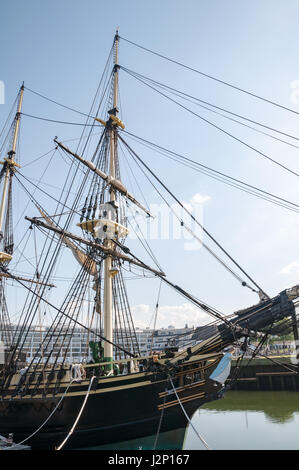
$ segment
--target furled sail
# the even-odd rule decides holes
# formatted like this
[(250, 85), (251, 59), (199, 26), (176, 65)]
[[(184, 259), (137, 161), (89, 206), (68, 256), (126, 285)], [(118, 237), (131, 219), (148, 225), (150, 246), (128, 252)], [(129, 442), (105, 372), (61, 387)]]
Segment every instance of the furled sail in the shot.
[(48, 224), (36, 219), (25, 216), (25, 219), (36, 225), (42, 226), (47, 229), (52, 230), (57, 233), (60, 237), (67, 238), (67, 239), (72, 238), (89, 246), (91, 246), (101, 250), (105, 255), (110, 255), (135, 265), (145, 270), (147, 270), (159, 276), (165, 276), (165, 273), (152, 268), (144, 263), (132, 257), (127, 256), (116, 250), (108, 248), (103, 245), (85, 239), (69, 232), (65, 232), (61, 229), (57, 227), (54, 223)]
[[(92, 259), (75, 245), (69, 238), (64, 235), (57, 234), (57, 236), (61, 237), (68, 248), (70, 248), (74, 256), (78, 262), (88, 273), (94, 277), (97, 275), (97, 271), (96, 262)], [(41, 215), (47, 222), (50, 226), (54, 228), (58, 228), (58, 226), (44, 213), (40, 207), (36, 206)]]
[(73, 152), (67, 147), (60, 142), (55, 138), (54, 141), (58, 146), (68, 153), (73, 156), (92, 171), (105, 181), (114, 189), (122, 194), (141, 209), (149, 216), (152, 217), (149, 211), (131, 194), (128, 191), (121, 181), (111, 177), (107, 175), (99, 169), (95, 167), (95, 165), (91, 162), (82, 158), (82, 157), (77, 154)]

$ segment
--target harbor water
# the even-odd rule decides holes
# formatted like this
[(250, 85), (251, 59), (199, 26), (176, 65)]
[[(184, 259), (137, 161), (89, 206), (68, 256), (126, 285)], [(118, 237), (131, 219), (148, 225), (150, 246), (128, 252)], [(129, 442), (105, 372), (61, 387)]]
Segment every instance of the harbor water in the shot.
[[(192, 418), (192, 424), (196, 430), (204, 439), (213, 450), (299, 450), (299, 392), (281, 392), (229, 391), (224, 398), (207, 404), (196, 412)], [(99, 446), (95, 449), (104, 450), (112, 449), (117, 450), (167, 450), (172, 449), (195, 450), (204, 450), (204, 446), (191, 425), (186, 428), (159, 434), (159, 436), (147, 436), (147, 437), (106, 446)]]
[[(192, 420), (193, 425), (202, 435), (212, 449), (217, 450), (299, 450), (299, 392), (261, 392), (231, 391), (221, 400), (207, 404), (195, 413)], [(193, 430), (190, 426), (186, 433), (184, 444), (184, 449), (199, 449), (204, 448)]]

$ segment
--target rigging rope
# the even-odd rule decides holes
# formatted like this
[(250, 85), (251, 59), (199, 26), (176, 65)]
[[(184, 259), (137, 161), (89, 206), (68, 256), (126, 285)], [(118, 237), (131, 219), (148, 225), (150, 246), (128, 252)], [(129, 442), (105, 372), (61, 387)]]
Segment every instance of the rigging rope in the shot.
[[(248, 184), (235, 178), (229, 176), (193, 161), (189, 159), (185, 159), (188, 161), (204, 168), (226, 178), (228, 178), (249, 188), (259, 191), (264, 194), (277, 199), (288, 204), (298, 207), (298, 205), (284, 199), (278, 196), (272, 194)], [(219, 107), (210, 103), (206, 103), (218, 109), (221, 109), (228, 113), (232, 114), (254, 123), (278, 133), (282, 134), (294, 139), (299, 140), (299, 138), (289, 134), (283, 132), (247, 118)], [(32, 90), (29, 90), (44, 98), (66, 108), (84, 115), (90, 116), (86, 114), (81, 112), (62, 104), (48, 98)], [(51, 122), (55, 122), (59, 123), (80, 125), (84, 126), (85, 124), (76, 123), (54, 120), (50, 120)], [(265, 197), (259, 196), (253, 192), (244, 190), (250, 194), (254, 195), (270, 202), (275, 203), (275, 202)], [(122, 131), (127, 134), (144, 141), (145, 142), (149, 143), (149, 142), (136, 136), (126, 131)], [(130, 71), (155, 83), (159, 84), (159, 83), (140, 74)], [(282, 142), (297, 148), (299, 148), (288, 142), (279, 139), (278, 140)], [(276, 203), (276, 204), (286, 208), (292, 210), (291, 208), (284, 205), (285, 204)], [(39, 119), (46, 120), (48, 119), (35, 116), (30, 115), (30, 116)], [(230, 184), (229, 183), (220, 179), (218, 180), (226, 184)], [(230, 185), (239, 189), (243, 190), (236, 185)], [(194, 99), (200, 101), (204, 101), (199, 99), (195, 97), (191, 97)], [(273, 136), (269, 134), (265, 134), (275, 139), (277, 139)], [(172, 155), (178, 155), (174, 151)], [(168, 86), (164, 85), (163, 86), (171, 89), (171, 87), (166, 87)], [(126, 71), (130, 70), (122, 67)], [(187, 96), (192, 96), (190, 95), (184, 94)], [(243, 125), (245, 124), (238, 122)], [(162, 149), (164, 147), (159, 147)], [(183, 92), (179, 92), (183, 94)], [(212, 176), (208, 174), (210, 177)], [(90, 125), (93, 126), (94, 124)]]
[(223, 117), (237, 123), (250, 129), (274, 139), (291, 146), (295, 148), (299, 148), (298, 146), (287, 141), (281, 139), (270, 134), (264, 132), (254, 127), (247, 125), (244, 123), (212, 109), (199, 103), (202, 103), (216, 109), (224, 112), (231, 115), (242, 119), (246, 121), (257, 125), (264, 128), (298, 141), (299, 141), (299, 137), (286, 133), (277, 129), (241, 115), (211, 103), (172, 87), (132, 70), (122, 66), (120, 68), (132, 76), (142, 78), (169, 92), (203, 108), (207, 110)]
[(65, 396), (67, 392), (71, 385), (72, 385), (73, 381), (71, 381), (69, 385), (67, 387), (57, 404), (53, 410), (48, 417), (36, 431), (22, 441), (18, 443), (17, 444), (17, 445), (21, 445), (22, 444), (30, 439), (39, 432), (50, 419), (54, 414), (59, 407)]
[(236, 261), (216, 240), (198, 221), (191, 212), (187, 210), (180, 200), (173, 194), (161, 180), (148, 166), (137, 154), (126, 142), (120, 135), (119, 138), (124, 144), (128, 149), (147, 170), (159, 183), (168, 193), (180, 206), (191, 218), (216, 245), (238, 268), (257, 288), (262, 293), (267, 297), (268, 296), (263, 290), (252, 278)]
[[(263, 358), (267, 359), (271, 362), (272, 362), (277, 365), (279, 365), (285, 369), (294, 373), (299, 373), (297, 369), (295, 370), (286, 365), (286, 364), (276, 360), (271, 357), (264, 355), (260, 353), (257, 354), (257, 355)], [(249, 348), (250, 350), (250, 347)]]
[(38, 116), (32, 115), (22, 112), (21, 115), (35, 119), (44, 121), (62, 124), (79, 126), (88, 127), (104, 127), (100, 124), (92, 124), (80, 123), (65, 121), (51, 119)]
[[(290, 146), (298, 149), (299, 147), (296, 145), (255, 128), (235, 119), (230, 118), (226, 115), (216, 111), (199, 103), (202, 103), (231, 115), (242, 119), (248, 122), (253, 123), (259, 126), (290, 138), (299, 141), (299, 137), (287, 133), (239, 114), (235, 113), (231, 111), (179, 90), (145, 76), (123, 66), (119, 67), (134, 76), (138, 76), (145, 79), (158, 86), (168, 90), (174, 94), (181, 97), (186, 97), (184, 99), (198, 105), (207, 110), (255, 131)], [(24, 88), (39, 96), (62, 107), (70, 110), (78, 114), (94, 119), (94, 116), (87, 114), (63, 104), (47, 97), (26, 87)], [(195, 103), (191, 100), (197, 101)], [(76, 140), (75, 138), (70, 140)]]
[[(234, 328), (234, 326), (218, 311), (214, 308), (196, 298), (180, 287), (176, 285), (167, 279), (164, 274), (156, 272), (156, 276), (160, 278), (160, 279), (193, 303), (195, 305), (203, 310), (207, 313), (214, 317), (223, 322), (230, 328)], [(125, 253), (129, 253), (135, 259), (141, 263), (146, 267), (142, 261), (130, 251), (130, 249), (117, 241), (112, 239), (113, 242), (122, 249)]]
[[(43, 193), (56, 202), (63, 206), (63, 208), (64, 208), (68, 209), (68, 213), (70, 211), (74, 212), (78, 215), (80, 215), (80, 213), (66, 205), (62, 203), (44, 190), (37, 184), (33, 183), (30, 179), (19, 172), (15, 172), (20, 176), (37, 189)], [(33, 203), (39, 207), (37, 201), (33, 198), (32, 194), (23, 184), (15, 174), (15, 178), (19, 183), (24, 190), (31, 199)]]
[(165, 394), (163, 399), (162, 408), (160, 415), (160, 417), (157, 432), (155, 438), (154, 444), (153, 446), (153, 450), (155, 450), (158, 442), (158, 440), (160, 433), (162, 423), (164, 415), (164, 406), (166, 401), (166, 397), (167, 387), (165, 390)]
[(295, 114), (299, 116), (299, 112), (268, 99), (249, 91), (225, 81), (211, 75), (205, 73), (195, 68), (191, 67), (176, 60), (170, 58), (160, 53), (154, 51), (141, 45), (127, 39), (121, 36), (118, 37), (126, 42), (131, 44), (150, 53), (166, 60), (187, 69), (217, 82), (223, 84), (236, 90), (268, 103), (273, 105), (277, 107)]
[(93, 118), (95, 117), (91, 115), (78, 110), (68, 106), (60, 103), (44, 95), (25, 86), (24, 89), (42, 98), (59, 106), (72, 111), (88, 118)]
[[(179, 96), (183, 96), (212, 107), (219, 110), (252, 123), (290, 138), (299, 141), (299, 137), (292, 135), (277, 129), (244, 116), (214, 104), (206, 101), (160, 82), (123, 66), (120, 66), (123, 70), (140, 77), (144, 78), (153, 83), (159, 86), (167, 89), (179, 94)], [(50, 98), (38, 92), (27, 87), (24, 87), (25, 89), (38, 96), (59, 106), (72, 111), (78, 114), (85, 116), (89, 118), (94, 118), (94, 116), (83, 112), (66, 105)], [(290, 143), (277, 138), (270, 134), (262, 133), (270, 137), (280, 141), (288, 145), (298, 148), (298, 147)], [(260, 132), (258, 129), (247, 126), (253, 130)], [(206, 110), (212, 111), (211, 109), (203, 106)], [(242, 125), (245, 125), (239, 121), (235, 121)], [(222, 117), (228, 117), (224, 115), (220, 114)], [(289, 111), (293, 111), (295, 110), (286, 109)]]
[[(223, 183), (250, 194), (292, 211), (297, 212), (299, 208), (299, 204), (293, 202), (276, 195), (252, 185), (249, 184), (241, 180), (228, 175), (189, 158), (183, 155), (168, 149), (129, 132), (127, 131), (121, 131), (129, 137), (145, 146), (146, 147), (154, 150), (161, 155), (212, 178)], [(242, 188), (242, 184), (247, 189)]]
[(205, 440), (199, 433), (194, 426), (188, 415), (185, 410), (183, 406), (175, 388), (172, 380), (170, 376), (170, 374), (168, 377), (172, 387), (177, 399), (180, 406), (187, 420), (197, 436), (203, 444), (207, 450), (212, 450), (209, 446)]
[[(128, 135), (137, 139), (142, 142), (147, 143), (170, 153), (181, 158), (190, 163), (190, 165), (185, 164), (185, 165), (219, 181), (241, 190), (245, 192), (287, 209), (296, 212), (298, 211), (287, 205), (293, 206), (294, 208), (299, 207), (299, 205), (269, 192), (256, 187), (238, 179), (225, 174), (183, 156), (139, 137), (127, 131), (121, 131)], [(295, 176), (299, 176), (297, 173), (285, 166), (263, 154), (273, 162), (281, 166), (286, 170), (294, 174)], [(54, 122), (73, 125), (72, 124), (85, 126), (87, 124), (81, 123), (83, 124), (68, 122), (64, 122), (56, 120), (51, 120), (49, 121)], [(215, 176), (193, 167), (193, 164), (212, 172), (220, 177)], [(48, 119), (35, 116), (29, 116), (47, 121)], [(238, 183), (250, 189), (247, 190), (239, 186)], [(236, 183), (236, 185), (225, 180), (226, 178)], [(262, 193), (261, 196), (253, 191), (255, 191)], [(260, 153), (256, 148), (251, 148), (259, 153)], [(182, 164), (182, 161), (172, 159)], [(277, 201), (272, 200), (271, 198), (277, 199)], [(94, 124), (88, 126), (94, 127)], [(168, 155), (165, 155), (169, 158), (172, 158)], [(31, 161), (28, 165), (32, 163)], [(221, 177), (225, 178), (221, 179)]]
[(160, 278), (160, 283), (159, 287), (157, 300), (155, 308), (154, 320), (153, 331), (151, 339), (151, 343), (150, 356), (152, 353), (152, 351), (154, 339), (154, 333), (156, 329), (156, 324), (158, 312), (160, 297), (162, 284), (162, 280)]
[[(11, 277), (26, 289), (33, 294), (34, 294), (34, 296), (43, 301), (59, 313), (61, 313), (65, 316), (70, 319), (79, 326), (99, 337), (101, 340), (105, 341), (124, 352), (130, 356), (135, 357), (133, 354), (120, 346), (107, 339), (98, 333), (85, 326), (85, 325), (78, 321), (73, 318), (44, 298), (40, 295), (33, 291), (30, 287), (26, 286), (23, 282), (10, 273), (9, 274), (10, 278)], [(7, 273), (7, 270), (3, 267), (1, 267), (1, 270), (5, 273)]]
[(70, 437), (73, 433), (83, 412), (85, 408), (86, 403), (90, 393), (90, 391), (93, 381), (96, 377), (97, 376), (93, 376), (90, 381), (89, 386), (82, 405), (80, 410), (74, 423), (71, 429), (66, 437), (62, 443), (56, 448), (54, 449), (58, 451), (62, 449)]
[(132, 75), (135, 79), (139, 81), (156, 92), (190, 113), (213, 127), (222, 132), (236, 141), (242, 144), (259, 155), (263, 157), (282, 168), (286, 171), (298, 177), (299, 177), (299, 174), (281, 163), (275, 160), (263, 152), (254, 147), (248, 143), (237, 137), (216, 124), (200, 115), (184, 105), (165, 94), (155, 88), (143, 80), (133, 75)]
[(158, 269), (162, 272), (163, 270), (159, 263), (158, 259), (157, 259), (152, 250), (149, 244), (143, 234), (142, 230), (135, 217), (130, 207), (128, 205), (128, 209), (129, 208), (137, 228), (140, 234), (140, 237), (139, 235), (135, 229), (132, 223), (128, 220), (128, 223), (134, 232), (139, 241), (154, 263)]
[[(186, 224), (183, 219), (179, 217), (173, 207), (172, 207), (146, 174), (142, 168), (140, 169), (150, 182), (151, 184), (162, 199), (183, 227), (201, 244), (204, 248), (234, 276), (242, 285), (250, 289), (255, 292), (257, 291), (243, 281), (243, 279), (228, 266), (223, 260), (204, 243)], [(140, 167), (133, 154), (132, 156), (136, 164)], [(139, 237), (137, 238), (141, 241)]]

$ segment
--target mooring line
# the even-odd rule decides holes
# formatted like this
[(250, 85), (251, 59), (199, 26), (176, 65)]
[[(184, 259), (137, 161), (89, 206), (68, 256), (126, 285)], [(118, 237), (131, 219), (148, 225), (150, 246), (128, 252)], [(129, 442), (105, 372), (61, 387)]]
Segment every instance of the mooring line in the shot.
[[(166, 393), (165, 395), (163, 401), (163, 406), (161, 411), (159, 423), (157, 431), (153, 448), (153, 450), (155, 450), (157, 445), (158, 440), (161, 428), (163, 418), (164, 414), (164, 406), (166, 399)], [(165, 391), (166, 392), (166, 388)]]
[(175, 388), (172, 380), (170, 376), (168, 376), (171, 384), (173, 388), (173, 390), (180, 405), (182, 410), (190, 425), (196, 434), (203, 444), (207, 450), (212, 450), (209, 446), (205, 440), (199, 433), (195, 428), (192, 423), (181, 402), (179, 398)]
[(68, 434), (64, 440), (55, 450), (60, 451), (64, 445), (65, 445), (69, 438), (73, 433), (82, 414), (84, 410), (87, 400), (89, 396), (90, 391), (93, 381), (96, 377), (97, 376), (93, 376), (90, 381), (89, 386), (82, 405), (78, 415), (71, 429)]
[(73, 380), (72, 380), (66, 389), (64, 393), (57, 404), (53, 411), (52, 411), (48, 417), (44, 422), (36, 431), (19, 443), (15, 444), (17, 445), (20, 445), (32, 438), (33, 436), (39, 432), (50, 419), (56, 411), (64, 398), (69, 388), (72, 384), (75, 381)]

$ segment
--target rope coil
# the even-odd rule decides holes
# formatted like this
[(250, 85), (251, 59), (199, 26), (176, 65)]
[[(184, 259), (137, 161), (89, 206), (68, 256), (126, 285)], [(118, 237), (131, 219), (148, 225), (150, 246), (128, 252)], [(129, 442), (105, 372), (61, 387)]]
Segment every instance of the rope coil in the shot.
[(80, 382), (86, 378), (86, 372), (82, 364), (80, 363), (74, 363), (76, 364), (72, 364), (71, 371), (71, 377), (72, 381), (76, 382)]

